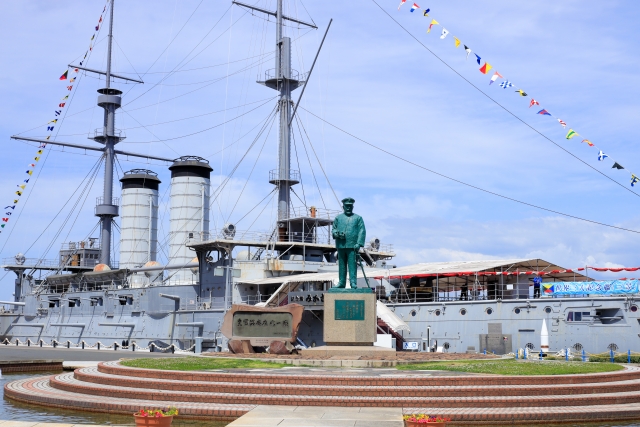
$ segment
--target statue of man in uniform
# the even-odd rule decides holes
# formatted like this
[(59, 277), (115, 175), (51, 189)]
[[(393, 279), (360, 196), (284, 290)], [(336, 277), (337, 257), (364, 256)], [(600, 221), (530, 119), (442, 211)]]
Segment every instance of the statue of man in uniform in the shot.
[(342, 200), (344, 213), (340, 214), (334, 219), (333, 226), (332, 235), (335, 240), (338, 254), (339, 274), (339, 284), (335, 287), (340, 288), (346, 288), (346, 282), (347, 268), (349, 273), (350, 288), (354, 289), (357, 288), (357, 258), (359, 250), (364, 246), (366, 232), (364, 222), (361, 216), (353, 213), (353, 207), (355, 200), (349, 197)]

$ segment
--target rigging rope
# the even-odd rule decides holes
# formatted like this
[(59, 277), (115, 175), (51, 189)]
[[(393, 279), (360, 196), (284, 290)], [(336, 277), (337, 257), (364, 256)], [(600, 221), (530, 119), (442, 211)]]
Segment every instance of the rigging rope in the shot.
[(411, 37), (443, 64), (461, 78), (483, 95), (505, 111), (514, 118), (539, 135), (577, 160), (606, 178), (627, 191), (640, 198), (640, 194), (623, 185), (609, 176), (600, 171), (545, 135), (522, 119), (517, 115), (501, 104), (496, 100), (483, 91), (477, 86), (461, 74), (436, 54), (423, 43), (378, 4), (376, 0), (370, 0), (375, 4), (392, 20), (400, 27)]
[[(312, 144), (305, 127), (301, 120), (296, 117), (297, 122), (299, 127), (301, 127), (305, 134), (307, 138), (307, 140), (322, 171), (328, 184), (330, 187), (339, 206), (343, 205), (342, 204), (335, 191), (321, 162)], [(301, 135), (302, 137), (302, 132)]]
[(360, 138), (318, 116), (300, 105), (300, 108), (304, 110), (313, 116), (339, 131), (375, 149), (393, 157), (403, 162), (407, 163), (431, 173), (455, 182), (474, 189), (517, 203), (556, 214), (594, 224), (629, 232), (640, 234), (640, 231), (624, 228), (572, 215), (546, 208), (530, 203), (494, 192), (440, 173), (412, 161), (384, 149)]

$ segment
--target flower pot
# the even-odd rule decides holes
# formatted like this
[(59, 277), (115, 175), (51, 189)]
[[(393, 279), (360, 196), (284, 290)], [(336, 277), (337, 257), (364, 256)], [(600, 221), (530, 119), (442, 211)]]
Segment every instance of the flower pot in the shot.
[(168, 427), (172, 424), (173, 416), (155, 417), (146, 417), (134, 414), (134, 417), (137, 427)]
[(405, 419), (404, 424), (405, 422), (405, 427), (420, 427), (425, 425), (426, 424), (432, 424), (432, 426), (446, 426), (448, 422), (436, 422), (420, 423), (413, 421), (406, 421)]

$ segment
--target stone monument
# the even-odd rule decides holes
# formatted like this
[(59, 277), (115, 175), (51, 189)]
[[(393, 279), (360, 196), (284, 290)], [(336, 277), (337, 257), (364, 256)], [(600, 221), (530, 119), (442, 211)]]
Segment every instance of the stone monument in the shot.
[[(360, 259), (359, 251), (364, 246), (366, 231), (362, 217), (353, 213), (354, 199), (349, 197), (342, 200), (344, 212), (336, 217), (333, 223), (332, 235), (335, 241), (338, 255), (339, 281), (337, 285), (329, 289), (324, 296), (324, 303), (323, 336), (326, 346), (303, 350), (303, 354), (323, 356), (346, 356), (350, 358), (375, 355), (387, 356), (396, 354), (394, 349), (373, 346), (377, 337), (377, 330), (376, 295), (370, 287), (358, 288), (357, 283), (357, 269), (359, 264), (363, 269)], [(349, 287), (347, 288), (347, 272), (349, 277)]]

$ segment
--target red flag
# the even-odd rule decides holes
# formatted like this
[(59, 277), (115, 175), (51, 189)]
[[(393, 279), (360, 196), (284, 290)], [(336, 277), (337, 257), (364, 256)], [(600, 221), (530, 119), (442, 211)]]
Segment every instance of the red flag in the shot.
[(66, 103), (60, 103), (59, 106), (60, 108), (64, 108), (65, 104)]
[(67, 86), (67, 88), (70, 92), (71, 91), (73, 86), (71, 85), (72, 86)]
[(530, 108), (535, 105), (540, 105), (539, 102), (532, 98), (530, 102), (529, 108)]
[(60, 76), (59, 80), (67, 80), (68, 72), (68, 70), (67, 70)]

